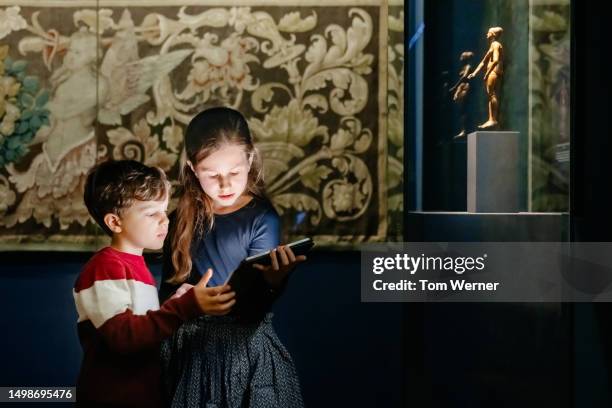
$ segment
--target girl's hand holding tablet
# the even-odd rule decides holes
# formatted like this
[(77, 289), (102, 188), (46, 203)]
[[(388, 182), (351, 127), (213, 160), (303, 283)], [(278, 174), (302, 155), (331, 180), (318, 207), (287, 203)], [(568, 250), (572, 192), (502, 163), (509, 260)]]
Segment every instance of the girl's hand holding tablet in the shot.
[(294, 269), (297, 264), (306, 260), (306, 256), (304, 255), (295, 256), (293, 252), (289, 246), (281, 245), (269, 251), (271, 260), (271, 264), (266, 266), (261, 264), (253, 264), (253, 267), (261, 271), (266, 281), (273, 287), (278, 287), (290, 271)]

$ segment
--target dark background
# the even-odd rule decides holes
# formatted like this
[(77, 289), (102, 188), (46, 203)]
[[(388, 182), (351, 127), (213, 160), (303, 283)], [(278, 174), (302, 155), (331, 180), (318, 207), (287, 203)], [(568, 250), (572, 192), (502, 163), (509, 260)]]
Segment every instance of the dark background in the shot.
[[(612, 403), (610, 392), (610, 370), (612, 366), (612, 309), (610, 304), (429, 304), (403, 305), (410, 317), (405, 322), (406, 349), (419, 357), (418, 361), (404, 361), (405, 388), (404, 406), (445, 407), (609, 407)], [(414, 212), (408, 201), (405, 231), (408, 241), (555, 241), (563, 238), (575, 241), (612, 241), (611, 193), (605, 182), (612, 172), (612, 166), (609, 159), (610, 143), (610, 55), (605, 29), (608, 18), (594, 2), (572, 1), (572, 83), (571, 189), (569, 215), (474, 216)], [(438, 155), (429, 163), (424, 162), (423, 209), (463, 211), (465, 185), (455, 181), (455, 168), (465, 169), (464, 157), (460, 153), (442, 149), (432, 134), (449, 133), (448, 124), (432, 117), (424, 119), (424, 153)], [(477, 2), (444, 0), (425, 3), (426, 33), (457, 30), (447, 20), (454, 4), (461, 3), (467, 6), (459, 12), (480, 20)], [(424, 82), (436, 80), (435, 73), (425, 71)], [(407, 156), (406, 168), (414, 168), (414, 158)], [(440, 38), (425, 40), (426, 47), (440, 42)], [(425, 101), (435, 101), (435, 95), (428, 96), (424, 90)], [(444, 58), (428, 53), (426, 48), (425, 58)], [(463, 47), (456, 39), (450, 47)]]
[[(402, 321), (400, 304), (360, 304), (359, 252), (312, 252), (307, 266), (301, 266), (295, 272), (282, 298), (276, 303), (274, 325), (279, 336), (290, 352), (296, 365), (303, 390), (305, 402), (307, 407), (372, 406), (401, 407)], [(80, 364), (81, 352), (76, 330), (77, 316), (72, 295), (72, 287), (80, 270), (91, 254), (61, 253), (2, 253), (2, 264), (0, 268), (0, 298), (2, 302), (2, 334), (0, 338), (0, 386), (74, 386)], [(161, 268), (158, 256), (147, 256), (147, 262), (159, 283)]]

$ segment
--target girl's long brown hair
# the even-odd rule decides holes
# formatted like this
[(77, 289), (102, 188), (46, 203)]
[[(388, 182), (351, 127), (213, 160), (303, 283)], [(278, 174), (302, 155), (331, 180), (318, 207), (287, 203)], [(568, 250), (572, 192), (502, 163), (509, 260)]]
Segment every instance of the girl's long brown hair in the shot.
[[(252, 161), (248, 176), (246, 191), (252, 195), (261, 198), (265, 197), (262, 163), (260, 155), (253, 143), (246, 119), (240, 112), (226, 107), (218, 107), (205, 110), (196, 115), (189, 124), (185, 133), (185, 158), (191, 162), (194, 167), (202, 160), (225, 145), (236, 145), (243, 146), (245, 152)], [(179, 197), (171, 243), (172, 254), (171, 258), (175, 273), (166, 282), (177, 284), (184, 282), (190, 274), (192, 268), (191, 251), (191, 246), (194, 239), (201, 237), (214, 226), (213, 202), (204, 192), (198, 180), (187, 162), (182, 164), (179, 177), (180, 183)]]

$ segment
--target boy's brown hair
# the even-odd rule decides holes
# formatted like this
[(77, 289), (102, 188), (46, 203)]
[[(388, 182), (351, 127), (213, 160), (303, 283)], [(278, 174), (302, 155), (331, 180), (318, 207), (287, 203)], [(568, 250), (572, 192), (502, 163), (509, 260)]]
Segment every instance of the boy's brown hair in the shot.
[(121, 216), (121, 212), (131, 206), (135, 200), (145, 201), (154, 200), (160, 200), (170, 194), (170, 185), (164, 171), (157, 167), (151, 167), (134, 160), (111, 160), (97, 164), (89, 171), (84, 190), (84, 202), (89, 212), (93, 218), (110, 237), (113, 233), (104, 222), (104, 215), (111, 213)]

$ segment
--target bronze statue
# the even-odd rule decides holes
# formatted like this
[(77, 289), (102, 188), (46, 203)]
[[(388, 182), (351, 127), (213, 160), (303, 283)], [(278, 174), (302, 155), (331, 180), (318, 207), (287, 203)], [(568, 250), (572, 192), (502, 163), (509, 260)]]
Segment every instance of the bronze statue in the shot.
[(459, 138), (465, 136), (466, 132), (465, 130), (466, 126), (466, 100), (470, 87), (468, 76), (472, 67), (470, 61), (474, 54), (470, 51), (463, 51), (460, 56), (460, 61), (464, 64), (459, 73), (459, 78), (455, 85), (448, 90), (452, 95), (453, 102), (455, 102), (459, 109), (461, 128), (460, 132), (453, 138)]
[(489, 48), (483, 59), (473, 72), (468, 75), (468, 79), (473, 79), (486, 64), (486, 71), (484, 77), (485, 86), (488, 98), (488, 112), (489, 116), (486, 122), (478, 126), (479, 129), (491, 129), (497, 127), (499, 115), (499, 105), (498, 94), (503, 72), (503, 48), (499, 40), (503, 32), (502, 27), (493, 27), (488, 30), (486, 36), (490, 44)]

